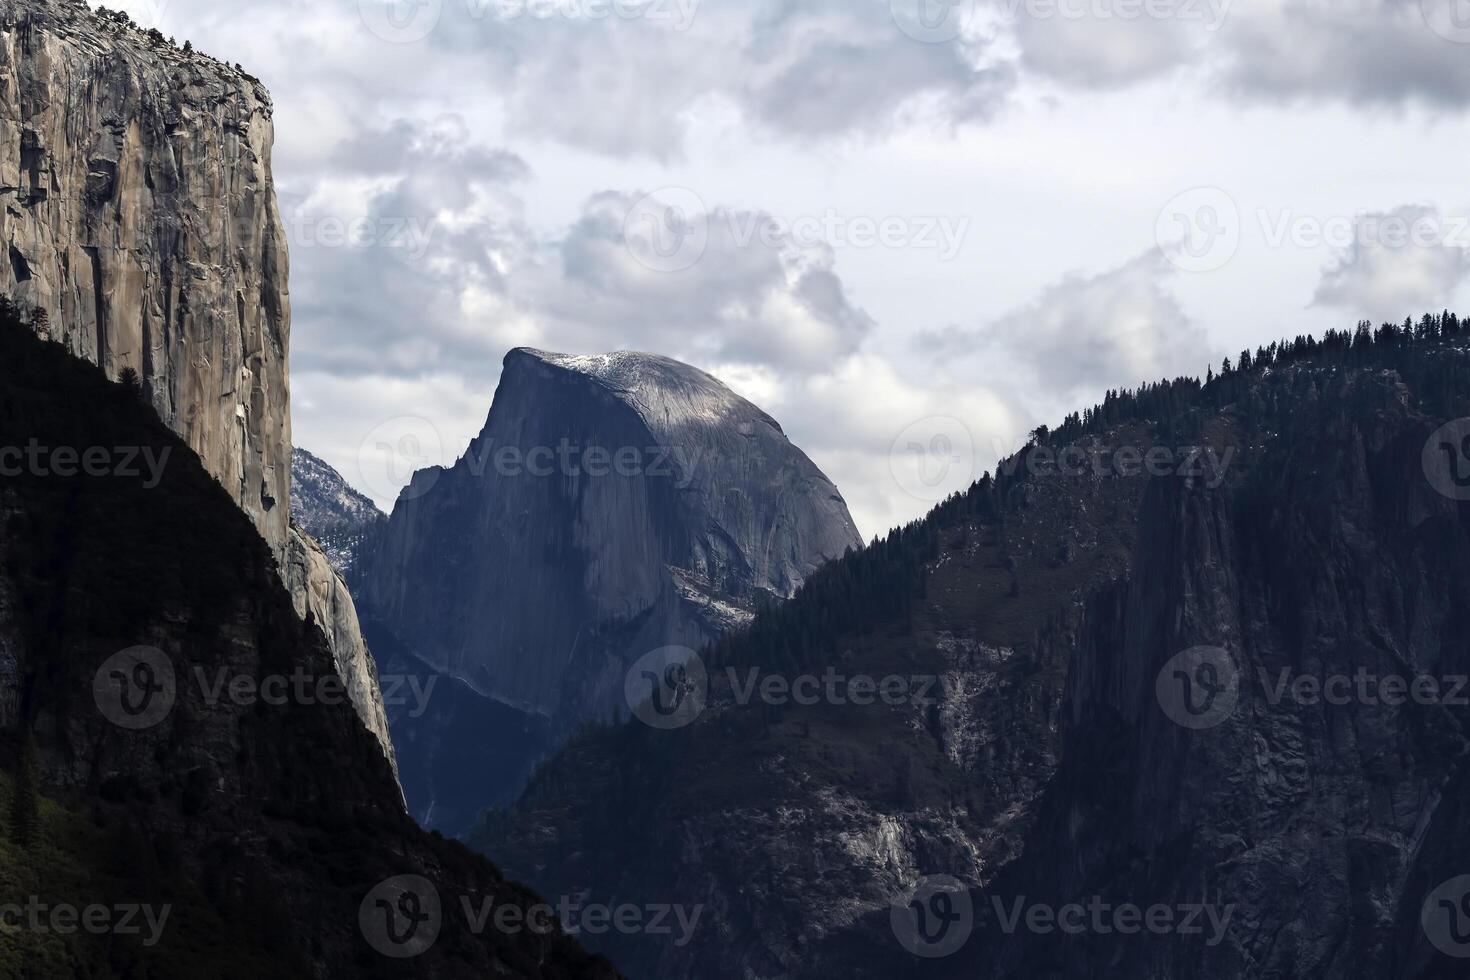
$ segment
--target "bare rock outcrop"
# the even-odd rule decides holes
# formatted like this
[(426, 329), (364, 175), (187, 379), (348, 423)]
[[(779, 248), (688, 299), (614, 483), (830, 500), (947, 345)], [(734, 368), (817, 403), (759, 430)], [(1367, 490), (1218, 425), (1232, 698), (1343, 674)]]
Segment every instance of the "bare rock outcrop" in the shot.
[(374, 672), (341, 578), (290, 525), (291, 430), (288, 371), (289, 315), (287, 240), (277, 207), (271, 167), (272, 103), (257, 79), (205, 54), (176, 48), (156, 32), (139, 30), (124, 15), (91, 10), (79, 0), (0, 0), (0, 235), (9, 260), (0, 264), (0, 287), (26, 308), (43, 307), (46, 315), (31, 315), (32, 329), (117, 378), (132, 368), (157, 416), (189, 445), (258, 529), (273, 553), (300, 611), (311, 610), (321, 624), (361, 715), (392, 758)]
[(607, 708), (620, 698), (627, 661), (667, 643), (696, 648), (744, 616), (760, 593), (787, 598), (814, 569), (862, 543), (837, 488), (786, 437), (775, 420), (706, 373), (667, 358), (634, 353), (579, 357), (521, 349), (510, 352), (485, 429), (453, 468), (421, 471), (402, 495), (371, 556), (363, 556), (363, 591), (379, 617), (425, 661), (508, 703), (551, 716), (582, 716), (589, 707)]
[(375, 662), (361, 633), (355, 606), (346, 584), (316, 540), (293, 524), (289, 537), (285, 570), (286, 583), (298, 615), (320, 627), (326, 637), (338, 672), (345, 682), (350, 699), (364, 725), (377, 738), (396, 774), (396, 764)]
[(37, 328), (114, 377), (133, 367), (158, 415), (191, 446), (254, 522), (279, 559), (286, 545), (291, 437), (287, 369), (289, 314), (286, 237), (278, 214), (270, 166), (273, 129), (270, 97), (254, 78), (198, 52), (185, 52), (113, 15), (92, 12), (79, 0), (0, 1), (0, 234), (9, 260), (0, 264), (0, 285), (23, 304), (46, 307), (50, 322)]
[[(396, 647), (409, 662), (446, 675), (499, 706), (525, 715), (525, 729), (563, 734), (586, 720), (627, 712), (624, 689), (629, 667), (643, 655), (671, 646), (694, 650), (748, 620), (761, 601), (787, 599), (820, 566), (862, 543), (838, 489), (766, 413), (705, 372), (665, 357), (631, 352), (576, 357), (519, 348), (509, 353), (485, 428), (454, 467), (420, 470), (350, 577), (375, 648)], [(402, 758), (410, 804), (417, 816), (447, 815), (449, 795), (460, 794), (453, 830), (518, 784), (490, 786), (494, 760), (470, 759), (464, 746), (462, 780), (475, 780), (478, 797), (465, 799), (466, 786), (412, 790), (409, 756)], [(444, 743), (436, 712), (454, 705), (442, 697), (398, 739), (400, 747)], [(547, 750), (539, 738), (528, 756)]]

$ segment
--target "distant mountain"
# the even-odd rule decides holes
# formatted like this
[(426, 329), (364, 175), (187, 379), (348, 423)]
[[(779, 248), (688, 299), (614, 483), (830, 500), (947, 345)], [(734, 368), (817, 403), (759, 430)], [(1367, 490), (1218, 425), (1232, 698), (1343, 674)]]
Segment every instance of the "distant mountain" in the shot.
[[(924, 519), (814, 574), (795, 598), (702, 652), (708, 693), (678, 725), (634, 721), (582, 733), (540, 769), (517, 804), (489, 816), (469, 839), (541, 888), (601, 900), (704, 905), (713, 921), (685, 943), (649, 934), (588, 937), (632, 975), (678, 980), (885, 978), (1360, 977), (1462, 977), (1470, 853), (1463, 830), (1470, 810), (1470, 623), (1470, 331), (1449, 315), (1413, 326), (1297, 339), (1246, 355), (1221, 376), (1152, 384), (1074, 416)], [(1118, 929), (1113, 913), (1132, 904), (1134, 919)]]
[(356, 490), (331, 466), (305, 449), (295, 447), (292, 454), (291, 508), (293, 521), (317, 541), (333, 566), (345, 576), (368, 539), (380, 529), (387, 518), (371, 500)]
[[(788, 598), (819, 566), (862, 544), (839, 491), (764, 412), (703, 371), (660, 356), (634, 353), (574, 357), (519, 348), (509, 354), (484, 430), (454, 466), (420, 471), (402, 493), (372, 550), (361, 555), (352, 579), (369, 638), (387, 674), (428, 670), (448, 675), (456, 697), (437, 698), (421, 718), (390, 718), (411, 810), (430, 825), (463, 831), (484, 806), (513, 796), (538, 758), (578, 725), (628, 711), (623, 679), (637, 659), (674, 646), (674, 660), (749, 619), (759, 604)], [(493, 717), (491, 728), (473, 737), (464, 728)]]

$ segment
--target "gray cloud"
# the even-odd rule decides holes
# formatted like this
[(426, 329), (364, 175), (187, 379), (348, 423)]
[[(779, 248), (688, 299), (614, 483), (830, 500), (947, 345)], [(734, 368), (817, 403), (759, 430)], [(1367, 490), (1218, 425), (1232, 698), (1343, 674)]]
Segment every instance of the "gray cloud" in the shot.
[(468, 143), (461, 120), (447, 115), (429, 123), (394, 122), (380, 128), (360, 130), (337, 146), (331, 156), (331, 177), (298, 178), (280, 202), (290, 242), (294, 282), (310, 284), (293, 290), (294, 321), (293, 368), (338, 374), (413, 375), (440, 369), (446, 364), (474, 365), (496, 362), (503, 351), (496, 337), (467, 327), (465, 300), (476, 295), (504, 295), (506, 261), (530, 247), (513, 185), (528, 174), (525, 164), (513, 155)]
[(1223, 0), (1149, 0), (1148, 4), (1115, 0), (1002, 0), (1011, 13), (1011, 31), (1020, 52), (1019, 64), (1034, 74), (1079, 87), (1117, 86), (1164, 76), (1190, 64), (1221, 94), (1269, 102), (1320, 101), (1392, 107), (1415, 103), (1442, 108), (1462, 109), (1470, 100), (1470, 25), (1456, 7), (1463, 0), (1264, 0), (1247, 4)]
[[(279, 92), (310, 71), (314, 102), (294, 108), (316, 124), (291, 137), (323, 154), (352, 133), (343, 117), (373, 118), (375, 106), (465, 105), (471, 93), (514, 138), (546, 140), (618, 158), (681, 158), (692, 127), (735, 113), (751, 135), (806, 143), (851, 135), (879, 135), (916, 117), (941, 126), (986, 120), (1007, 108), (1028, 77), (1078, 89), (1118, 88), (1184, 72), (1222, 96), (1267, 101), (1309, 100), (1392, 107), (1413, 103), (1458, 109), (1470, 102), (1470, 27), (1452, 19), (1457, 0), (1172, 0), (962, 0), (952, 9), (968, 15), (960, 29), (923, 42), (903, 11), (912, 0), (660, 0), (643, 16), (506, 15), (505, 8), (550, 10), (546, 0), (440, 0), (428, 34), (410, 43), (393, 43), (374, 33), (361, 12), (379, 1), (261, 0), (244, 8), (204, 0), (124, 0), (139, 12), (162, 9), (165, 29), (245, 61)], [(591, 10), (603, 0), (557, 0), (561, 10)]]
[[(798, 374), (823, 370), (858, 347), (873, 327), (871, 318), (852, 303), (835, 271), (832, 250), (754, 235), (747, 240), (742, 230), (757, 227), (762, 215), (716, 208), (703, 212), (694, 210), (701, 202), (687, 190), (675, 189), (650, 195), (606, 192), (589, 200), (579, 221), (558, 244), (562, 264), (539, 268), (536, 276), (523, 276), (518, 298), (553, 334), (582, 349), (603, 349), (613, 341), (707, 361), (759, 365)], [(675, 258), (671, 266), (662, 266), (644, 250), (642, 217), (662, 218), (680, 199), (692, 201), (687, 219), (695, 224), (696, 250)]]
[(1228, 28), (1221, 32), (1221, 74), (1230, 91), (1269, 100), (1312, 99), (1363, 104), (1396, 105), (1415, 101), (1436, 106), (1462, 108), (1470, 98), (1470, 23), (1458, 29), (1450, 18), (1457, 0), (1288, 0), (1281, 2), (1240, 7), (1232, 12)]
[(1005, 97), (1014, 83), (1014, 70), (1000, 63), (986, 63), (984, 42), (965, 36), (927, 44), (902, 31), (889, 0), (747, 0), (736, 3), (698, 3), (688, 10), (673, 0), (650, 6), (647, 17), (500, 16), (492, 2), (482, 11), (472, 3), (446, 3), (441, 23), (427, 41), (504, 98), (509, 131), (617, 156), (675, 157), (681, 153), (692, 115), (712, 106), (731, 106), (759, 131), (803, 141), (847, 133), (882, 131), (917, 97), (930, 97), (932, 111), (950, 121), (988, 116)]
[[(1170, 291), (1171, 268), (1151, 254), (1096, 276), (1069, 276), (987, 327), (925, 334), (933, 359), (905, 361), (903, 330), (955, 314), (935, 298), (951, 291), (985, 301), (956, 275), (933, 273), (922, 261), (874, 262), (807, 242), (738, 239), (754, 212), (725, 210), (713, 191), (678, 217), (706, 233), (697, 262), (660, 269), (640, 236), (630, 250), (624, 233), (642, 187), (704, 180), (748, 201), (791, 168), (804, 187), (856, 158), (893, 168), (840, 173), (841, 201), (872, 193), (873, 207), (973, 214), (983, 236), (1014, 236), (1017, 269), (1055, 261), (1030, 233), (1053, 218), (1041, 203), (1018, 234), (1014, 209), (986, 207), (1027, 181), (969, 179), (970, 169), (1024, 173), (1041, 157), (1071, 152), (1073, 131), (1007, 129), (1018, 141), (929, 139), (948, 126), (1038, 104), (1033, 98), (1177, 79), (1180, 103), (1209, 110), (1211, 100), (1460, 107), (1469, 95), (1470, 49), (1430, 30), (1416, 0), (1268, 0), (1231, 6), (1219, 31), (1197, 20), (1095, 18), (1112, 0), (1062, 0), (1090, 11), (1084, 18), (1037, 17), (1011, 0), (977, 0), (964, 31), (921, 42), (885, 0), (703, 0), (687, 27), (638, 19), (494, 18), (492, 0), (443, 0), (440, 22), (418, 43), (391, 44), (367, 29), (356, 0), (258, 0), (246, 6), (207, 0), (110, 0), (166, 11), (161, 29), (260, 74), (277, 98), (276, 178), (292, 233), (293, 365), (302, 442), (327, 431), (346, 453), (373, 412), (452, 416), (455, 439), (478, 428), (507, 348), (521, 343), (586, 352), (632, 346), (659, 350), (715, 371), (775, 414), (845, 487), (870, 531), (919, 512), (890, 486), (888, 447), (906, 426), (928, 416), (956, 415), (974, 424), (977, 444), (1015, 436), (1090, 399), (1100, 388), (1201, 369), (1218, 357)], [(1456, 275), (1454, 257), (1344, 256), (1322, 276), (1318, 303), (1390, 307), (1410, 293), (1416, 309)], [(1113, 158), (1037, 170), (1059, 211), (1119, 228), (1119, 186), (1133, 177)], [(1100, 127), (1137, 113), (1131, 93), (1096, 102)], [(879, 154), (847, 153), (852, 136), (884, 138), (914, 123)], [(1282, 160), (1282, 180), (1313, 180), (1321, 161)], [(933, 195), (893, 195), (884, 182), (915, 177)], [(553, 193), (575, 202), (602, 187), (571, 215), (546, 204)], [(655, 207), (651, 236), (683, 226)], [(863, 305), (894, 311), (882, 337)], [(341, 228), (365, 218), (367, 240), (342, 240)], [(417, 222), (417, 235), (393, 234), (393, 222)], [(1131, 248), (1099, 234), (1098, 249)], [(729, 158), (746, 168), (733, 188)], [(521, 156), (495, 148), (509, 138)]]
[[(658, 195), (606, 191), (588, 199), (578, 220), (566, 232), (546, 238), (529, 230), (515, 186), (528, 172), (519, 157), (470, 142), (460, 120), (448, 116), (428, 125), (401, 121), (356, 134), (333, 154), (360, 183), (324, 179), (283, 199), (295, 270), (311, 286), (296, 293), (297, 342), (293, 362), (303, 370), (343, 375), (421, 376), (440, 371), (483, 377), (494, 372), (505, 349), (524, 343), (579, 352), (631, 347), (721, 363), (757, 365), (794, 375), (819, 371), (856, 350), (874, 326), (870, 317), (852, 302), (834, 269), (833, 250), (770, 233), (763, 214), (705, 208), (694, 192), (675, 188)], [(671, 265), (644, 250), (642, 217), (661, 223), (683, 201), (698, 226), (697, 248)]]
[(1365, 214), (1356, 221), (1354, 239), (1324, 271), (1313, 300), (1313, 304), (1341, 308), (1376, 322), (1396, 321), (1447, 305), (1470, 272), (1470, 251), (1461, 243), (1465, 237), (1464, 223), (1445, 219), (1433, 208), (1404, 205), (1390, 212)]
[[(1143, 17), (1124, 19), (1084, 14), (1088, 4), (1078, 0), (1019, 0), (1013, 27), (1021, 53), (1020, 62), (1025, 69), (1068, 83), (1088, 87), (1126, 85), (1174, 70), (1194, 59), (1205, 37), (1205, 21), (1179, 16), (1156, 18)], [(1186, 3), (1169, 3), (1168, 9), (1184, 7)], [(1063, 15), (1068, 8), (1075, 9), (1078, 15)]]

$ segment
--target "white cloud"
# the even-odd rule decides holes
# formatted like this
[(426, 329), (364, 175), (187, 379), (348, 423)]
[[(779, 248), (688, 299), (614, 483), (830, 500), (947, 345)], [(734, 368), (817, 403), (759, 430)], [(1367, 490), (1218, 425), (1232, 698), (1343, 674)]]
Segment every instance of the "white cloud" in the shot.
[(1313, 303), (1345, 309), (1355, 318), (1395, 322), (1449, 305), (1470, 271), (1470, 250), (1453, 239), (1463, 239), (1463, 221), (1445, 219), (1436, 209), (1419, 206), (1403, 206), (1390, 212), (1361, 215), (1354, 224), (1354, 241), (1340, 251), (1334, 261), (1324, 270)]
[(923, 514), (947, 495), (965, 489), (985, 471), (993, 468), (998, 456), (1015, 448), (1031, 425), (1029, 417), (974, 377), (930, 369), (914, 376), (899, 371), (890, 360), (865, 351), (848, 356), (825, 371), (800, 378), (784, 378), (770, 371), (728, 371), (716, 366), (712, 370), (737, 391), (769, 410), (783, 425), (789, 437), (817, 462), (842, 491), (859, 529), (869, 538)]
[(1021, 52), (1020, 63), (1027, 69), (1060, 81), (1083, 86), (1124, 86), (1189, 64), (1207, 40), (1210, 21), (1183, 16), (1184, 10), (1206, 11), (1206, 4), (1169, 3), (1162, 6), (1174, 16), (1122, 18), (1105, 14), (1109, 4), (1079, 0), (1019, 0), (1012, 27)]
[(977, 329), (950, 328), (921, 335), (919, 345), (939, 359), (966, 357), (991, 366), (1003, 375), (1019, 369), (1035, 386), (1053, 396), (1092, 397), (1109, 387), (1134, 387), (1143, 382), (1201, 373), (1212, 357), (1207, 333), (1187, 315), (1178, 299), (1168, 288), (1176, 270), (1158, 249), (1153, 249), (1121, 266), (1096, 275), (1069, 274), (1045, 289), (1033, 302)]
[(386, 512), (391, 511), (397, 493), (417, 468), (452, 464), (484, 424), (494, 387), (480, 386), (455, 373), (443, 373), (410, 378), (365, 374), (348, 377), (304, 371), (293, 373), (293, 442), (313, 452), (338, 470), (348, 482), (374, 500)]

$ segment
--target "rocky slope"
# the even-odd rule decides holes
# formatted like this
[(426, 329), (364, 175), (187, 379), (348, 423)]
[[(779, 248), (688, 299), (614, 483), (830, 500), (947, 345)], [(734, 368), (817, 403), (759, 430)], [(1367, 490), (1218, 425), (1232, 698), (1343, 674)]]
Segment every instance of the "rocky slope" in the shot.
[[(554, 739), (585, 720), (627, 710), (623, 687), (629, 664), (651, 651), (670, 646), (695, 648), (748, 617), (762, 597), (788, 597), (817, 567), (861, 542), (837, 490), (767, 415), (703, 372), (663, 357), (627, 353), (575, 358), (524, 349), (509, 353), (485, 428), (454, 467), (420, 471), (401, 495), (372, 552), (362, 556), (353, 579), (360, 606), (406, 653), (479, 695), (526, 716), (524, 727), (549, 728)], [(456, 813), (461, 830), (482, 806), (517, 789), (520, 783), (470, 786)], [(441, 743), (443, 739), (421, 729), (397, 739)], [(423, 818), (432, 801), (409, 794), (415, 813)], [(476, 762), (460, 773), (477, 779)]]
[(9, 260), (0, 264), (0, 288), (23, 304), (45, 306), (50, 322), (34, 327), (116, 378), (126, 367), (137, 371), (148, 399), (163, 420), (190, 445), (280, 556), (286, 547), (289, 516), (290, 419), (287, 374), (289, 315), (286, 238), (277, 210), (270, 165), (273, 134), (271, 101), (256, 79), (198, 52), (186, 53), (114, 16), (94, 13), (80, 0), (2, 0), (0, 8), (0, 229)]
[(57, 347), (38, 341), (0, 309), (0, 446), (142, 448), (168, 459), (155, 482), (117, 465), (100, 474), (29, 465), (0, 486), (0, 755), (3, 759), (0, 862), (10, 900), (51, 908), (144, 906), (157, 928), (109, 931), (59, 929), (8, 921), (0, 973), (17, 976), (300, 977), (440, 977), (607, 978), (617, 973), (554, 929), (538, 932), (468, 915), (464, 909), (532, 908), (537, 898), (461, 847), (419, 830), (403, 811), (391, 770), (347, 699), (324, 635), (294, 610), (268, 547), (197, 458), (131, 393)]
[(284, 582), (292, 598), (294, 607), (303, 620), (320, 628), (326, 639), (338, 672), (344, 682), (352, 704), (365, 727), (377, 740), (396, 776), (397, 766), (376, 661), (367, 646), (347, 584), (317, 541), (293, 524), (290, 530), (284, 569)]
[[(1142, 389), (1073, 419), (923, 522), (820, 572), (791, 603), (757, 618), (749, 632), (704, 651), (710, 690), (705, 710), (672, 731), (633, 722), (581, 736), (538, 772), (518, 805), (490, 816), (471, 838), (544, 890), (706, 907), (708, 919), (688, 944), (642, 934), (597, 939), (631, 973), (669, 978), (828, 977), (1422, 977), (1459, 975), (1466, 919), (1436, 925), (1459, 897), (1435, 889), (1470, 870), (1470, 850), (1456, 832), (1470, 803), (1470, 709), (1460, 701), (1328, 703), (1278, 694), (1279, 677), (1436, 676), (1445, 695), (1470, 662), (1463, 617), (1470, 606), (1470, 521), (1462, 460), (1447, 459), (1469, 429), (1438, 428), (1470, 412), (1470, 352), (1455, 335), (1348, 337), (1286, 346), (1245, 372)], [(901, 678), (895, 701), (741, 699), (752, 666), (764, 677)], [(1181, 928), (1117, 929), (1090, 908), (1177, 908)], [(1079, 902), (1082, 928), (1048, 927), (1044, 912)], [(1197, 648), (1226, 651), (1209, 669), (1174, 658)], [(918, 679), (935, 684), (927, 698), (906, 697)]]
[(292, 454), (291, 506), (293, 523), (318, 543), (333, 567), (340, 573), (347, 574), (361, 549), (371, 546), (367, 541), (387, 518), (373, 502), (356, 490), (330, 465), (304, 449), (295, 447)]

